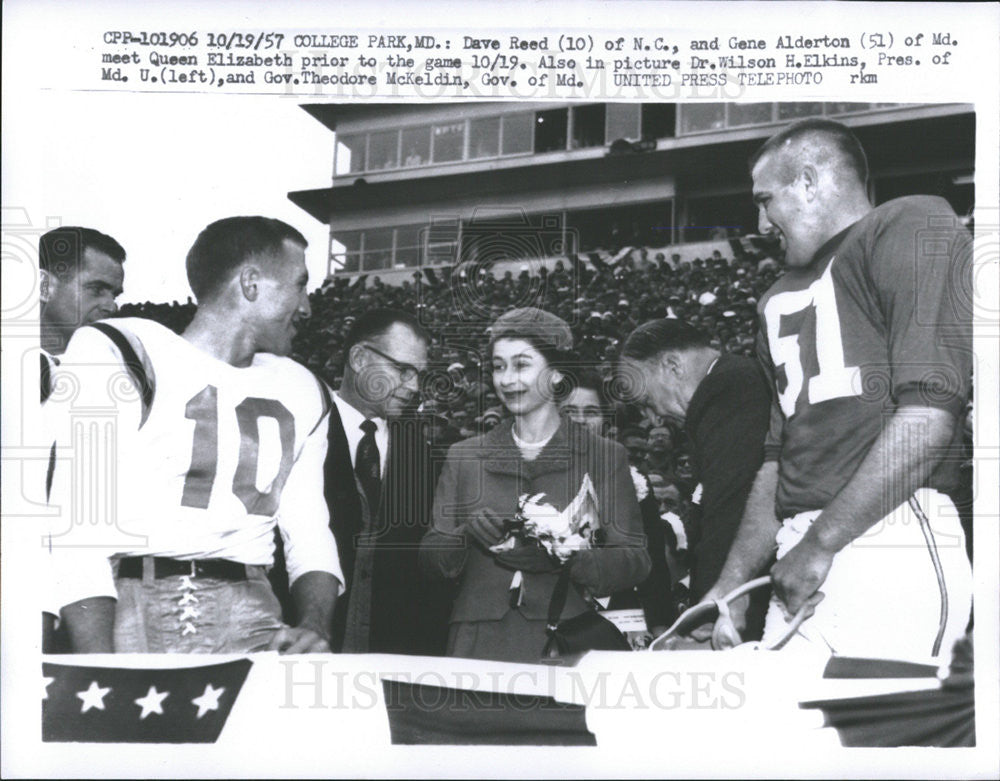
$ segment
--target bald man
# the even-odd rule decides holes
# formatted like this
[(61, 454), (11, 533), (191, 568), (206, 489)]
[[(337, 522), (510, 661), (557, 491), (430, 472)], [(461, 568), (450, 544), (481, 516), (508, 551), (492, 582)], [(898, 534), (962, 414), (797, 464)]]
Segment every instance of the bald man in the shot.
[(750, 162), (761, 232), (779, 240), (787, 271), (760, 300), (758, 353), (774, 387), (770, 429), (765, 445), (765, 461), (755, 480), (742, 522), (720, 578), (707, 596), (714, 599), (758, 573), (777, 546), (777, 562), (771, 571), (775, 591), (762, 638), (766, 644), (786, 632), (788, 619), (802, 608), (812, 614), (786, 648), (814, 648), (826, 653), (895, 657), (945, 654), (967, 625), (971, 603), (971, 574), (958, 515), (947, 496), (957, 481), (957, 462), (948, 456), (959, 441), (958, 425), (971, 390), (971, 307), (962, 297), (971, 277), (971, 241), (947, 202), (937, 197), (907, 196), (873, 208), (867, 197), (867, 158), (858, 140), (845, 126), (820, 118), (790, 125), (767, 141)]

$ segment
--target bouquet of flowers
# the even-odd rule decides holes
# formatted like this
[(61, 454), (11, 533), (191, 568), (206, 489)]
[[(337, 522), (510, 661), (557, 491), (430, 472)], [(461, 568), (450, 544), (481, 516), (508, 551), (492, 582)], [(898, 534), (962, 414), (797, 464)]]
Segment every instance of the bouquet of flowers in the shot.
[(593, 547), (596, 533), (600, 527), (597, 508), (597, 497), (589, 474), (585, 474), (578, 493), (565, 509), (560, 511), (545, 500), (546, 494), (525, 494), (519, 497), (518, 508), (512, 521), (507, 522), (507, 534), (502, 541), (489, 549), (495, 553), (511, 550), (521, 542), (537, 543), (543, 547), (552, 558), (560, 564), (565, 563), (573, 552)]

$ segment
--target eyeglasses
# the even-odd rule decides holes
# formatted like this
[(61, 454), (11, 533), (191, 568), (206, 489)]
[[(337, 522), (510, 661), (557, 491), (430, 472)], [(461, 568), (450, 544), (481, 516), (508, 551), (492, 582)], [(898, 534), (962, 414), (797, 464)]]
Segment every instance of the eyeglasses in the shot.
[(408, 363), (402, 362), (383, 352), (368, 343), (362, 343), (362, 346), (378, 355), (391, 363), (396, 368), (399, 373), (401, 382), (406, 383), (422, 374), (416, 367)]

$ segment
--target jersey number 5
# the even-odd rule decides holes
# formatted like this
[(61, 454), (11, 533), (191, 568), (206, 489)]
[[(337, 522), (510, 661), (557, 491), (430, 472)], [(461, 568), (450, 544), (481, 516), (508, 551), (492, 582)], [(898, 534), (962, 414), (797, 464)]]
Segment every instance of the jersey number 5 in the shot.
[[(277, 400), (247, 397), (235, 409), (241, 437), (239, 457), (232, 485), (232, 491), (243, 504), (248, 513), (260, 515), (275, 515), (281, 492), (292, 466), (294, 443), (294, 419), (286, 407)], [(203, 509), (208, 507), (216, 474), (218, 458), (218, 414), (217, 387), (209, 385), (189, 400), (185, 408), (185, 417), (195, 421), (191, 463), (185, 478), (181, 505)], [(281, 458), (278, 472), (267, 492), (260, 492), (256, 486), (259, 443), (259, 420), (263, 417), (270, 417), (278, 423), (281, 446)]]
[[(861, 395), (861, 388), (858, 379), (858, 367), (846, 367), (840, 323), (832, 275), (833, 259), (822, 276), (804, 290), (783, 292), (775, 295), (767, 302), (764, 313), (768, 336), (768, 344), (774, 366), (783, 368), (785, 385), (778, 389), (779, 404), (786, 418), (792, 416), (805, 384), (807, 392), (806, 404), (815, 404), (835, 398)], [(807, 345), (801, 337), (811, 314), (815, 324), (815, 340)]]

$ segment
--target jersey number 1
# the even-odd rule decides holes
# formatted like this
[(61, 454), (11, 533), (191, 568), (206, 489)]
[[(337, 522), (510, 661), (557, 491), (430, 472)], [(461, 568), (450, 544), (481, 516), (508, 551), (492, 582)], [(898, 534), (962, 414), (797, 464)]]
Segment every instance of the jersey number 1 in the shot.
[[(277, 400), (247, 397), (235, 409), (241, 437), (239, 458), (233, 480), (232, 490), (250, 514), (275, 515), (281, 492), (292, 466), (294, 443), (294, 419), (286, 407)], [(185, 478), (181, 505), (204, 509), (208, 507), (216, 474), (218, 458), (218, 414), (217, 387), (209, 385), (189, 400), (185, 408), (185, 417), (195, 421), (191, 463)], [(281, 458), (278, 473), (267, 492), (261, 492), (256, 488), (259, 442), (259, 420), (263, 417), (270, 417), (278, 423), (281, 446)]]

